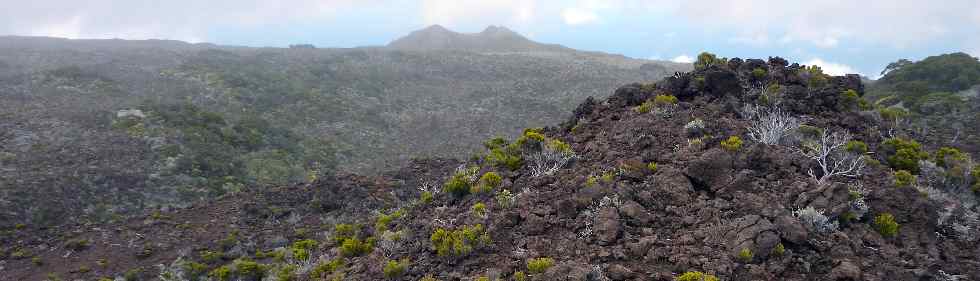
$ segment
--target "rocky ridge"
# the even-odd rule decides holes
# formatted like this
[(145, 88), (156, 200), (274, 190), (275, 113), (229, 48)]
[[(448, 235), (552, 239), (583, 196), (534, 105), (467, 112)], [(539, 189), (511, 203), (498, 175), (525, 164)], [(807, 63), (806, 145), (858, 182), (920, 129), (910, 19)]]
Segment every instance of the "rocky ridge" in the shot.
[[(321, 178), (314, 183), (232, 195), (188, 209), (154, 215), (118, 225), (80, 225), (63, 228), (54, 236), (40, 236), (35, 228), (13, 229), (4, 237), (1, 274), (15, 280), (39, 280), (51, 275), (71, 279), (121, 278), (154, 279), (170, 273), (192, 281), (196, 278), (265, 280), (287, 276), (293, 280), (419, 280), (428, 276), (441, 280), (687, 280), (698, 272), (725, 280), (980, 280), (975, 224), (968, 222), (969, 212), (975, 212), (975, 194), (929, 189), (926, 182), (903, 183), (890, 166), (889, 124), (869, 112), (848, 107), (850, 93), (860, 96), (864, 91), (858, 76), (828, 77), (817, 70), (770, 57), (769, 61), (732, 59), (713, 62), (688, 73), (679, 73), (654, 84), (633, 84), (620, 87), (607, 100), (588, 99), (560, 126), (527, 130), (517, 141), (490, 140), (486, 154), (464, 162), (437, 159), (417, 160), (402, 169), (375, 178), (350, 175)], [(859, 159), (868, 165), (854, 176), (823, 177), (814, 161), (803, 155), (812, 145), (806, 135), (823, 132), (850, 132), (851, 139), (866, 144)], [(770, 145), (751, 138), (754, 122), (745, 105), (778, 105), (786, 115), (805, 123)], [(966, 217), (959, 230), (951, 231), (949, 222)], [(921, 180), (928, 174), (924, 167), (918, 173)], [(953, 213), (943, 220), (944, 209)]]

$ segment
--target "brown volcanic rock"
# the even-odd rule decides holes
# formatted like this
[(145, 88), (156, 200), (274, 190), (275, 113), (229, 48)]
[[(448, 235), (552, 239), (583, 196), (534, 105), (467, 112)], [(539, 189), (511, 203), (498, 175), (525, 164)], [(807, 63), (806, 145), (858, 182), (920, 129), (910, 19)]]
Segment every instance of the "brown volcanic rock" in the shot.
[[(550, 256), (555, 264), (542, 273), (530, 274), (529, 280), (669, 280), (686, 271), (705, 271), (724, 280), (935, 280), (944, 274), (962, 275), (963, 280), (980, 280), (979, 245), (947, 236), (937, 224), (939, 206), (912, 188), (895, 188), (886, 166), (870, 166), (864, 176), (823, 186), (814, 185), (806, 172), (813, 164), (785, 146), (766, 146), (752, 142), (745, 134), (745, 123), (734, 110), (738, 104), (753, 100), (742, 70), (766, 64), (773, 78), (787, 85), (787, 109), (797, 115), (807, 114), (812, 124), (841, 131), (852, 127), (836, 108), (836, 93), (854, 85), (845, 77), (813, 91), (813, 101), (793, 96), (792, 91), (804, 91), (793, 66), (774, 58), (767, 62), (751, 60), (730, 62), (738, 71), (722, 67), (677, 76), (657, 84), (658, 91), (672, 90), (682, 101), (674, 115), (639, 114), (630, 107), (638, 101), (636, 89), (625, 89), (612, 101), (587, 101), (565, 127), (543, 129), (545, 137), (566, 141), (579, 156), (575, 163), (547, 176), (533, 177), (527, 165), (514, 171), (488, 165), (481, 160), (465, 162), (483, 172), (495, 171), (504, 178), (501, 188), (516, 194), (513, 206), (505, 209), (492, 192), (456, 197), (437, 191), (429, 204), (417, 200), (421, 182), (434, 182), (437, 189), (462, 162), (443, 160), (418, 161), (406, 168), (377, 177), (337, 176), (308, 185), (239, 194), (190, 209), (109, 226), (78, 226), (62, 231), (69, 236), (93, 239), (91, 247), (64, 258), (63, 237), (30, 238), (26, 233), (2, 241), (7, 245), (30, 249), (46, 262), (38, 268), (25, 259), (6, 259), (4, 273), (16, 280), (38, 280), (50, 271), (75, 280), (117, 275), (142, 266), (150, 277), (156, 264), (169, 264), (185, 249), (242, 253), (264, 264), (275, 264), (274, 258), (254, 256), (257, 251), (307, 238), (322, 242), (316, 250), (328, 260), (338, 256), (338, 244), (329, 238), (334, 222), (359, 223), (364, 238), (382, 236), (374, 227), (379, 217), (375, 212), (390, 214), (399, 207), (404, 215), (391, 221), (387, 229), (405, 231), (397, 247), (375, 241), (375, 249), (366, 255), (346, 258), (342, 271), (349, 280), (384, 280), (381, 268), (386, 261), (407, 258), (412, 263), (401, 280), (417, 280), (430, 273), (441, 280), (470, 280), (483, 276), (509, 279), (517, 271), (528, 273), (527, 260)], [(817, 233), (808, 231), (791, 212), (809, 205), (823, 210), (832, 219), (839, 219), (851, 199), (847, 187), (860, 184), (868, 191), (865, 200), (870, 209), (866, 217), (842, 224), (836, 233)], [(438, 256), (430, 237), (436, 229), (454, 230), (479, 224), (485, 229), (489, 244), (472, 246), (466, 254)], [(901, 224), (897, 237), (884, 238), (873, 227), (873, 216), (888, 212)], [(687, 146), (684, 124), (697, 117), (707, 122), (703, 146)], [(718, 141), (737, 134), (746, 142), (738, 152), (719, 149)], [(625, 170), (637, 163), (658, 162), (658, 171), (644, 174)], [(75, 270), (103, 257), (109, 265), (84, 274)], [(713, 75), (708, 93), (691, 85), (691, 79)], [(881, 137), (851, 130), (856, 137), (875, 147)], [(487, 205), (488, 217), (474, 216), (471, 209), (477, 202)], [(221, 241), (237, 230), (239, 243), (223, 249)], [(746, 263), (735, 256), (744, 248), (753, 251), (754, 259)], [(588, 177), (610, 173), (611, 180), (586, 184)], [(147, 258), (134, 259), (147, 245), (154, 250)], [(206, 265), (210, 269), (232, 262), (237, 256)], [(737, 77), (742, 89), (732, 89), (729, 78)], [(778, 243), (786, 248), (782, 255), (772, 255)], [(200, 256), (192, 254), (187, 259), (201, 262)]]

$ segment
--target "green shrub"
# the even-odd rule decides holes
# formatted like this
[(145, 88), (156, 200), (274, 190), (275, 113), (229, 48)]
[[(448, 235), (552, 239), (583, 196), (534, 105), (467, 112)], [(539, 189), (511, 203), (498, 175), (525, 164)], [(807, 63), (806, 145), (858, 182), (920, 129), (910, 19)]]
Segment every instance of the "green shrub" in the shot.
[(208, 272), (208, 266), (204, 264), (195, 262), (188, 261), (183, 264), (184, 270), (192, 279), (196, 280), (200, 276)]
[(860, 104), (862, 99), (856, 91), (852, 89), (849, 89), (840, 93), (840, 106), (842, 110), (852, 110), (861, 108)]
[(597, 184), (599, 179), (594, 175), (590, 175), (586, 180), (585, 185), (588, 187), (595, 186), (593, 185)]
[(518, 271), (513, 274), (514, 281), (525, 281), (527, 277), (526, 278), (526, 274), (522, 271)]
[(424, 204), (428, 204), (432, 202), (433, 198), (433, 194), (429, 191), (423, 191), (420, 196), (420, 201)]
[(474, 214), (475, 215), (479, 217), (485, 217), (487, 210), (485, 209), (487, 209), (485, 204), (481, 202), (477, 202), (477, 203), (473, 205), (471, 209)]
[(654, 105), (658, 106), (673, 105), (677, 104), (679, 99), (672, 95), (658, 95), (654, 97)]
[(968, 161), (970, 157), (969, 155), (955, 148), (947, 147), (941, 147), (935, 154), (935, 163), (939, 166), (947, 169), (951, 168), (958, 163), (962, 163)]
[(210, 263), (212, 264), (218, 261), (223, 257), (223, 253), (214, 251), (207, 250), (203, 250), (198, 254), (205, 263)]
[(643, 114), (650, 112), (652, 110), (654, 106), (653, 102), (649, 101), (645, 101), (640, 105), (633, 108), (632, 110), (638, 113)]
[(492, 149), (487, 157), (487, 161), (492, 165), (496, 167), (501, 167), (506, 168), (513, 171), (519, 169), (523, 164), (523, 159), (519, 152), (520, 151), (512, 151), (515, 149), (503, 148), (496, 148)]
[(399, 277), (405, 273), (410, 263), (410, 262), (407, 258), (399, 261), (389, 260), (384, 264), (383, 269), (383, 273), (385, 277), (390, 279), (394, 278)]
[(351, 224), (336, 224), (334, 228), (333, 238), (337, 243), (341, 243), (350, 238), (355, 238), (359, 233), (360, 226)]
[(605, 183), (611, 183), (615, 180), (616, 174), (615, 172), (611, 171), (605, 171), (601, 176), (601, 180)]
[(341, 255), (345, 257), (351, 257), (363, 255), (371, 252), (373, 248), (373, 239), (368, 238), (365, 242), (357, 238), (347, 238), (341, 243), (340, 250)]
[(404, 211), (400, 209), (395, 211), (390, 214), (381, 213), (378, 217), (375, 224), (375, 229), (377, 233), (383, 232), (388, 229), (388, 226), (396, 219), (398, 219), (404, 216)]
[(344, 267), (345, 263), (344, 258), (338, 257), (327, 263), (319, 263), (310, 271), (309, 275), (309, 279), (314, 280), (323, 280), (329, 275), (340, 270)]
[(714, 54), (707, 52), (703, 52), (698, 55), (697, 59), (694, 63), (695, 70), (701, 70), (706, 69), (712, 66), (721, 66), (727, 64), (727, 59), (718, 57)]
[(553, 151), (564, 153), (574, 153), (570, 145), (560, 140), (556, 139), (550, 139), (549, 141), (548, 139), (546, 146), (547, 148), (552, 150)]
[(879, 115), (885, 120), (893, 121), (904, 118), (911, 114), (906, 110), (898, 107), (889, 107), (887, 108), (882, 108), (878, 110)]
[(882, 145), (885, 149), (886, 159), (890, 167), (897, 170), (906, 170), (916, 175), (919, 171), (919, 160), (923, 160), (928, 159), (929, 155), (922, 150), (921, 144), (913, 140), (907, 140), (896, 138), (891, 138), (883, 142)]
[(647, 164), (647, 169), (652, 173), (656, 173), (658, 169), (658, 164), (654, 162), (651, 162)]
[(688, 271), (674, 279), (677, 281), (721, 281), (716, 276), (696, 271)]
[(499, 187), (502, 182), (502, 177), (496, 173), (491, 171), (486, 173), (480, 178), (479, 183), (471, 188), (471, 193), (476, 193), (491, 192), (495, 188)]
[(515, 201), (514, 196), (510, 191), (505, 189), (498, 192), (495, 197), (498, 207), (504, 209), (509, 208), (513, 205)]
[(242, 258), (234, 261), (236, 272), (239, 277), (246, 277), (252, 279), (260, 279), (265, 276), (267, 270), (266, 266), (253, 261), (246, 258)]
[(294, 276), (299, 267), (291, 264), (288, 264), (281, 267), (275, 272), (275, 276), (277, 281), (291, 281), (295, 280)]
[(44, 263), (42, 259), (40, 257), (36, 256), (32, 258), (31, 261), (32, 264), (39, 267), (44, 265)]
[(826, 85), (828, 80), (828, 75), (824, 74), (822, 70), (819, 66), (815, 65), (811, 65), (804, 68), (803, 74), (807, 75), (808, 85), (811, 88), (815, 88), (822, 87)]
[(737, 136), (732, 136), (727, 139), (722, 141), (720, 144), (723, 148), (729, 151), (734, 152), (735, 152), (741, 149), (743, 142), (741, 138)]
[(291, 248), (293, 255), (294, 259), (304, 261), (310, 259), (310, 252), (317, 247), (318, 243), (314, 240), (306, 239), (307, 240), (302, 240), (294, 242)]
[(502, 148), (508, 145), (509, 143), (507, 140), (501, 137), (495, 137), (491, 139), (484, 142), (484, 147), (490, 150), (501, 148)]
[(976, 193), (980, 193), (980, 165), (976, 165), (978, 166), (975, 166), (972, 172), (971, 172), (974, 182), (973, 191)]
[(460, 173), (456, 173), (445, 183), (443, 187), (443, 191), (449, 193), (453, 194), (454, 196), (461, 197), (469, 194), (470, 190), (470, 183), (468, 179), (465, 174)]
[(915, 183), (916, 177), (908, 171), (904, 170), (899, 170), (894, 173), (895, 181), (894, 179), (894, 184), (899, 187), (904, 187), (909, 186)]
[(537, 274), (544, 273), (548, 269), (554, 265), (554, 259), (546, 257), (539, 258), (531, 259), (527, 261), (527, 267), (528, 271), (532, 274)]
[(744, 263), (749, 263), (753, 260), (754, 256), (754, 254), (751, 250), (747, 248), (743, 248), (743, 249), (739, 251), (738, 256), (737, 255), (738, 260)]
[(854, 140), (850, 140), (846, 145), (846, 150), (853, 153), (858, 154), (864, 154), (868, 152), (868, 146), (865, 142)]
[(232, 270), (230, 266), (228, 265), (223, 265), (209, 272), (208, 276), (216, 279), (222, 281), (228, 281), (230, 278), (232, 274)]
[(883, 213), (875, 217), (874, 222), (874, 227), (882, 236), (887, 238), (896, 236), (898, 232), (899, 224), (895, 220), (893, 215), (889, 213)]
[(763, 80), (768, 76), (768, 72), (766, 69), (762, 68), (754, 68), (751, 73), (753, 78), (758, 81), (759, 80)]
[(483, 245), (488, 245), (490, 241), (489, 235), (481, 224), (477, 224), (473, 226), (464, 226), (455, 230), (449, 230), (441, 228), (437, 228), (430, 237), (431, 242), (436, 251), (438, 256), (444, 256), (448, 255), (459, 256), (464, 256), (470, 253), (475, 247)]
[(774, 256), (780, 256), (784, 255), (785, 251), (785, 247), (784, 244), (780, 243), (778, 243), (773, 249), (771, 254)]
[(433, 274), (427, 274), (422, 278), (418, 281), (440, 281), (431, 275)]

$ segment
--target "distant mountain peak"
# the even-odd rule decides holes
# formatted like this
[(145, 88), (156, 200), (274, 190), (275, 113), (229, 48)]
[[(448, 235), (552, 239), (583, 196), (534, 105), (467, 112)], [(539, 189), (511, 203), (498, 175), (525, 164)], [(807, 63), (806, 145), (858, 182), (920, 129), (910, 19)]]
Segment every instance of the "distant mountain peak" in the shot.
[(557, 45), (545, 44), (532, 41), (514, 31), (503, 26), (490, 25), (478, 33), (461, 33), (450, 30), (440, 25), (432, 25), (420, 30), (415, 31), (388, 44), (387, 47), (395, 49), (419, 51), (446, 50), (452, 50), (482, 52), (517, 52), (540, 51), (564, 51), (568, 49)]

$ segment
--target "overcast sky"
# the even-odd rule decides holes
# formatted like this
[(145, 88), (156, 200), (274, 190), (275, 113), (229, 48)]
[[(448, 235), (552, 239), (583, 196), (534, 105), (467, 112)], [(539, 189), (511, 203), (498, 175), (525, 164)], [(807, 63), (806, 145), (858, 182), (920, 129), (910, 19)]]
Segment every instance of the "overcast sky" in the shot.
[(324, 47), (347, 47), (384, 44), (397, 37), (432, 24), (439, 24), (461, 32), (478, 32), (488, 25), (503, 25), (541, 42), (562, 44), (574, 48), (624, 54), (632, 57), (686, 61), (704, 49), (726, 57), (761, 57), (776, 55), (798, 62), (821, 65), (831, 73), (854, 72), (874, 76), (888, 63), (900, 58), (919, 59), (929, 55), (959, 51), (980, 55), (980, 0), (833, 0), (829, 1), (709, 0), (666, 1), (598, 0), (561, 1), (551, 0), (294, 0), (12, 0), (0, 0), (0, 34), (52, 36), (74, 38), (174, 39), (187, 41), (256, 46), (285, 46), (292, 43), (310, 43)]

